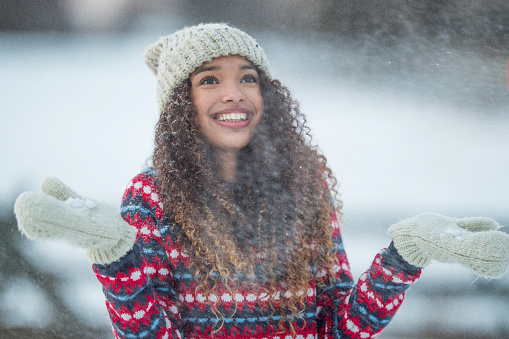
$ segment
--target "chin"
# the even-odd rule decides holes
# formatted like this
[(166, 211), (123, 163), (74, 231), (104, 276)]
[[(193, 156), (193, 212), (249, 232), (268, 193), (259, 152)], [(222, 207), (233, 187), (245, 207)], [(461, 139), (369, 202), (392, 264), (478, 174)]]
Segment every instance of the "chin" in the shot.
[(233, 144), (217, 146), (217, 148), (218, 148), (224, 151), (233, 152), (237, 152), (246, 147), (248, 143), (244, 143), (246, 144), (239, 144), (231, 145)]
[(218, 143), (214, 146), (222, 150), (227, 151), (238, 151), (247, 146), (248, 145), (250, 140), (235, 140), (237, 141), (227, 142)]

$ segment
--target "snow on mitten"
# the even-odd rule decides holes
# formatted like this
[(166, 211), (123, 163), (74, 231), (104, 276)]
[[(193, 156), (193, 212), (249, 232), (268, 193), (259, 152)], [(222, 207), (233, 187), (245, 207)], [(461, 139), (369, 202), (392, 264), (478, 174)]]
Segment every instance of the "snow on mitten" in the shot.
[(509, 234), (496, 230), (501, 226), (492, 219), (484, 217), (476, 217), (460, 219), (445, 216), (433, 213), (423, 213), (413, 217), (402, 220), (389, 228), (388, 232), (391, 237), (398, 252), (407, 262), (415, 266), (424, 267), (434, 260), (446, 263), (459, 263), (471, 269), (481, 276), (494, 278), (502, 276), (509, 267)]
[(136, 229), (124, 221), (115, 209), (100, 202), (80, 196), (56, 178), (48, 178), (41, 183), (42, 193), (36, 192), (24, 192), (16, 200), (14, 207), (19, 229), (30, 239), (41, 238), (50, 238), (64, 241), (87, 250), (87, 255), (92, 262), (100, 264), (107, 264), (119, 259), (133, 247), (136, 237)]

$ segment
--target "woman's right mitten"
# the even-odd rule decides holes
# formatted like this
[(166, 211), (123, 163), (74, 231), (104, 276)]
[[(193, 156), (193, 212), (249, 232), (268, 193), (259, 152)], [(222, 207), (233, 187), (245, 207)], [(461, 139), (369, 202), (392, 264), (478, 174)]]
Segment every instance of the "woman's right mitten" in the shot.
[(24, 192), (17, 199), (14, 207), (19, 229), (30, 239), (39, 238), (48, 238), (61, 240), (87, 250), (87, 255), (92, 262), (100, 264), (108, 264), (121, 258), (132, 248), (136, 239), (136, 229), (124, 221), (115, 209), (102, 203), (79, 195), (56, 178), (48, 178), (41, 183), (42, 193), (36, 192)]

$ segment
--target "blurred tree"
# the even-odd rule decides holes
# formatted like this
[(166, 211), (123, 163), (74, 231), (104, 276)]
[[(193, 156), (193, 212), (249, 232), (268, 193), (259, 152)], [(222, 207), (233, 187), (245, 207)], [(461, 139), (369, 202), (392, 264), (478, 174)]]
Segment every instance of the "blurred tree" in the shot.
[(509, 0), (478, 1), (474, 0), (430, 0), (424, 1), (378, 0), (355, 1), (341, 0), (262, 0), (258, 1), (244, 0), (193, 0), (174, 0), (170, 1), (154, 0), (140, 2), (133, 0), (117, 0), (113, 2), (91, 2), (56, 0), (0, 0), (0, 30), (121, 30), (134, 29), (152, 16), (159, 19), (150, 21), (152, 25), (171, 26), (170, 21), (176, 18), (188, 24), (203, 22), (224, 22), (244, 28), (297, 31), (301, 34), (312, 34), (317, 31), (333, 33), (336, 37), (378, 42), (393, 45), (402, 40), (419, 42), (426, 41), (438, 42), (443, 45), (473, 47), (479, 46), (506, 51), (509, 47)]
[(35, 0), (0, 0), (0, 30), (15, 31), (29, 31), (50, 30), (55, 31), (68, 30), (71, 26), (66, 12), (65, 1), (59, 0), (47, 0), (43, 1)]
[(360, 2), (355, 2), (344, 0), (336, 0), (332, 1), (320, 0), (323, 4), (321, 11), (319, 29), (323, 31), (335, 31), (345, 37), (354, 38), (364, 38), (370, 35), (379, 41), (392, 42), (399, 40), (428, 39), (450, 44), (471, 46), (476, 43), (485, 46), (487, 42), (492, 45), (509, 42), (509, 3), (505, 0), (493, 0), (489, 2), (483, 2), (472, 0), (462, 1), (458, 0), (450, 1), (437, 0), (417, 1), (412, 2), (396, 0), (375, 0)]

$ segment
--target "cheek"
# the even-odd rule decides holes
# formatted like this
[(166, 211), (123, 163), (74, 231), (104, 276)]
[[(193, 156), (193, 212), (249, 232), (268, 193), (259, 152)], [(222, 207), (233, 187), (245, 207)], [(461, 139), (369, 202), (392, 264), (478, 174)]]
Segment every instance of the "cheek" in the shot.
[(195, 121), (201, 126), (207, 123), (208, 121), (209, 106), (208, 106), (204, 103), (201, 101), (197, 101), (193, 103)]
[(253, 99), (256, 104), (256, 105), (260, 110), (263, 109), (264, 102), (262, 94), (260, 89), (259, 88), (255, 94)]
[(262, 94), (260, 94), (257, 101), (255, 105), (260, 117), (259, 120), (259, 121), (264, 118), (262, 117), (265, 115), (264, 111), (265, 105), (264, 101), (261, 95)]
[(201, 100), (199, 100), (193, 99), (193, 104), (194, 110), (196, 113), (197, 117), (198, 117), (204, 113), (203, 111), (204, 105)]
[(207, 93), (193, 88), (191, 90), (191, 100), (193, 104), (194, 108), (198, 115), (202, 115), (207, 113), (211, 99), (211, 95)]
[(249, 98), (250, 103), (251, 103), (253, 109), (256, 111), (258, 117), (259, 116), (263, 115), (264, 106), (264, 102), (263, 99), (260, 94), (256, 95), (251, 95)]
[(206, 135), (207, 123), (207, 111), (205, 110), (203, 105), (201, 105), (199, 101), (193, 101), (193, 110), (191, 120), (192, 118), (193, 124), (192, 128), (197, 129), (203, 137), (205, 133)]

